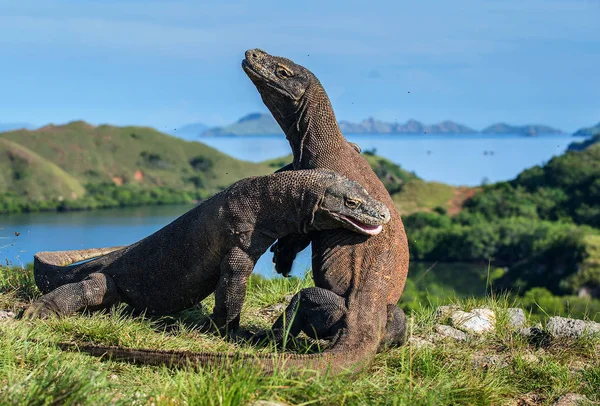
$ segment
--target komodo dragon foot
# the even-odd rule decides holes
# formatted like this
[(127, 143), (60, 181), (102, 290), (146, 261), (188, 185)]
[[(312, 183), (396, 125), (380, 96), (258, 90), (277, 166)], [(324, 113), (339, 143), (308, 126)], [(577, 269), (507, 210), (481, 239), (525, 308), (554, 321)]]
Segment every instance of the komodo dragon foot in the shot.
[(23, 314), (24, 319), (46, 318), (51, 315), (67, 315), (86, 308), (95, 309), (106, 308), (119, 302), (119, 295), (116, 286), (111, 278), (101, 273), (92, 273), (87, 278), (80, 282), (66, 284), (61, 286), (40, 298), (28, 307)]

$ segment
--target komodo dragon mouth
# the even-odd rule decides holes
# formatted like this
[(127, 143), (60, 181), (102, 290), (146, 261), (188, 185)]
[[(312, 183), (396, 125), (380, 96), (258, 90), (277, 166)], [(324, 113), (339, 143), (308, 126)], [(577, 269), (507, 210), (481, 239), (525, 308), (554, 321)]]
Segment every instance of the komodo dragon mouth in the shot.
[(335, 215), (335, 217), (347, 224), (348, 224), (355, 230), (361, 233), (373, 236), (379, 234), (383, 229), (382, 225), (375, 226), (366, 224), (359, 221), (348, 216), (341, 214)]

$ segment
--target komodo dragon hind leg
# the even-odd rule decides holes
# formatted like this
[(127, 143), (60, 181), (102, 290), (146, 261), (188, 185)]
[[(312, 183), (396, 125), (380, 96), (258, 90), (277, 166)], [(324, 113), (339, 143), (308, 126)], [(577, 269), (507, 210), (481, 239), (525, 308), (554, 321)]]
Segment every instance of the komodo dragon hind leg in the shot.
[[(295, 337), (301, 332), (314, 339), (329, 339), (335, 336), (338, 329), (338, 324), (345, 315), (347, 311), (344, 298), (328, 290), (316, 287), (304, 289), (294, 296), (284, 312), (275, 322), (270, 332), (258, 334), (253, 337), (251, 341), (258, 342), (262, 341), (268, 337), (280, 344)], [(388, 315), (385, 334), (380, 345), (380, 350), (390, 346), (400, 345), (405, 341), (406, 327), (406, 316), (400, 307), (389, 305), (387, 311)]]
[(85, 279), (79, 282), (66, 284), (61, 286), (42, 296), (25, 310), (22, 318), (44, 318), (52, 314), (61, 315), (67, 315), (86, 308), (95, 309), (107, 308), (121, 300), (116, 285), (110, 276), (100, 273), (92, 273)]
[(314, 339), (325, 339), (332, 338), (337, 330), (337, 325), (342, 319), (346, 313), (345, 302), (344, 298), (328, 290), (316, 287), (303, 289), (293, 297), (283, 314), (278, 318), (269, 332), (257, 334), (251, 340), (259, 343), (268, 337), (280, 344), (292, 339), (302, 332)]

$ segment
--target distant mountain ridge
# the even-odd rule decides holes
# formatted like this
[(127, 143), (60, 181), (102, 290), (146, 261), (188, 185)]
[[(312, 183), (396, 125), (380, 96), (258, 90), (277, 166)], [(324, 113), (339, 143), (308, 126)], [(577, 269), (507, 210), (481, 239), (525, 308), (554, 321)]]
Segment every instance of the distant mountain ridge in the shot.
[[(370, 117), (358, 123), (343, 120), (339, 122), (340, 128), (344, 134), (476, 134), (478, 131), (465, 125), (446, 120), (436, 124), (428, 125), (412, 119), (404, 123), (386, 122)], [(210, 128), (203, 132), (200, 136), (234, 136), (257, 135), (279, 135), (283, 134), (278, 124), (270, 114), (252, 113), (241, 118), (233, 124), (221, 127)], [(488, 134), (494, 133), (501, 134), (518, 134), (526, 136), (533, 136), (541, 134), (559, 134), (563, 131), (544, 125), (534, 125), (514, 126), (502, 123), (498, 123), (484, 129), (481, 133)]]
[(564, 131), (543, 125), (533, 125), (515, 126), (504, 123), (497, 123), (483, 129), (480, 133), (489, 134), (519, 134), (529, 136), (535, 136), (541, 134), (562, 134)]
[(600, 134), (600, 121), (599, 123), (593, 126), (580, 129), (573, 134), (575, 136), (594, 136)]
[(406, 134), (439, 133), (456, 133), (469, 134), (476, 133), (477, 131), (464, 125), (447, 120), (437, 124), (431, 125), (426, 125), (418, 121), (412, 119), (403, 124), (397, 123), (387, 123), (370, 117), (358, 123), (354, 123), (347, 121), (340, 121), (339, 125), (343, 133), (361, 133)]

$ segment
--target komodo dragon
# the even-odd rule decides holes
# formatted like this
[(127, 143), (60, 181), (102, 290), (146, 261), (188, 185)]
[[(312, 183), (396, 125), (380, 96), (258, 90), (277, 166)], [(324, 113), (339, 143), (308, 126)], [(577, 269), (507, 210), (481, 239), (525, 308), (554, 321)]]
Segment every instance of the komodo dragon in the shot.
[[(331, 346), (321, 354), (247, 357), (242, 355), (152, 351), (88, 345), (62, 344), (65, 349), (77, 348), (95, 355), (106, 355), (111, 358), (148, 364), (195, 365), (229, 361), (234, 357), (268, 371), (279, 366), (319, 369), (328, 368), (335, 372), (368, 364), (381, 345), (400, 343), (404, 340), (406, 321), (404, 313), (396, 306), (405, 284), (409, 264), (408, 244), (402, 221), (387, 191), (360, 153), (358, 146), (346, 141), (339, 128), (329, 100), (319, 81), (310, 71), (288, 59), (272, 56), (260, 50), (248, 50), (242, 66), (257, 88), (263, 100), (285, 133), (293, 151), (294, 163), (283, 169), (323, 168), (335, 170), (364, 185), (367, 190), (387, 206), (391, 214), (391, 220), (381, 233), (368, 239), (348, 232), (321, 232), (306, 238), (296, 235), (277, 240), (275, 261), (278, 272), (288, 275), (295, 255), (313, 240), (313, 276), (316, 287), (305, 289), (294, 297), (284, 313), (273, 326), (273, 334), (279, 341), (287, 327), (291, 336), (303, 331), (311, 337), (333, 338)], [(293, 320), (292, 326), (286, 326), (283, 320)]]
[[(245, 297), (247, 281), (257, 260), (276, 239), (292, 232), (304, 233), (308, 231), (343, 227), (361, 234), (362, 239), (378, 234), (391, 217), (387, 207), (369, 196), (359, 184), (329, 170), (307, 170), (243, 179), (197, 206), (155, 233), (129, 246), (95, 250), (52, 252), (42, 252), (35, 255), (34, 273), (37, 286), (45, 294), (25, 311), (24, 316), (30, 318), (55, 313), (63, 315), (85, 308), (93, 309), (104, 308), (119, 302), (125, 302), (137, 310), (145, 310), (150, 314), (163, 314), (176, 312), (193, 306), (215, 291), (215, 304), (212, 321), (219, 329), (232, 331), (238, 327), (240, 313)], [(65, 267), (65, 265), (99, 255), (103, 255), (91, 261)]]
[[(358, 353), (370, 361), (380, 346), (404, 341), (406, 317), (396, 305), (404, 288), (409, 266), (408, 242), (401, 218), (389, 194), (360, 152), (346, 141), (340, 130), (328, 96), (317, 78), (307, 69), (288, 59), (270, 55), (258, 48), (246, 51), (242, 67), (257, 89), (263, 101), (284, 132), (293, 152), (293, 163), (281, 170), (293, 170), (323, 168), (334, 170), (363, 185), (372, 196), (384, 202), (390, 210), (391, 220), (382, 232), (373, 238), (365, 239), (344, 230), (321, 231), (304, 235), (291, 235), (280, 239), (272, 249), (277, 271), (285, 275), (289, 273), (296, 254), (312, 242), (312, 268), (315, 287), (302, 290), (292, 301), (284, 313), (273, 326), (273, 334), (278, 340), (288, 328), (291, 336), (303, 331), (308, 334), (317, 326), (316, 335), (333, 337), (333, 343), (326, 352)], [(310, 321), (319, 314), (328, 321), (325, 325)], [(293, 320), (290, 327), (283, 320)], [(295, 318), (290, 317), (297, 311)]]

